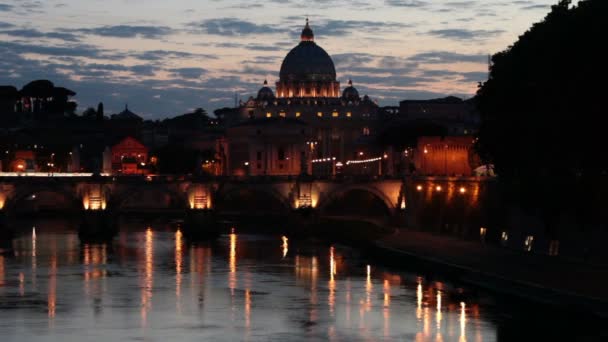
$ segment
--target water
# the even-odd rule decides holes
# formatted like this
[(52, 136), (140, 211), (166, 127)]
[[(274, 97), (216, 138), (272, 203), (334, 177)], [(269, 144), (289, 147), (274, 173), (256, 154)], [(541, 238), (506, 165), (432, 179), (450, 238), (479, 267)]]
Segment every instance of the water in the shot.
[[(472, 289), (461, 288), (422, 274), (390, 271), (364, 260), (352, 249), (320, 243), (296, 241), (287, 237), (246, 235), (235, 232), (208, 244), (189, 244), (181, 232), (159, 227), (147, 228), (144, 223), (122, 230), (113, 242), (108, 244), (81, 244), (75, 232), (38, 229), (27, 232), (13, 241), (13, 251), (0, 256), (0, 341), (201, 341), (321, 341), (475, 341), (524, 340), (529, 334), (515, 318), (524, 310), (500, 307), (499, 301)], [(529, 325), (535, 329), (551, 331), (556, 329), (555, 322), (547, 322), (548, 328), (535, 321)]]

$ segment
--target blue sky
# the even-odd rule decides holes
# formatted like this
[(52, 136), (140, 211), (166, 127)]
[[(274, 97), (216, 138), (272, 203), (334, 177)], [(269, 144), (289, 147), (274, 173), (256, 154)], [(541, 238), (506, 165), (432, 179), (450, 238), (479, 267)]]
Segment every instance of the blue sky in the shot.
[(154, 119), (177, 115), (199, 107), (211, 112), (216, 108), (233, 105), (235, 93), (243, 100), (256, 93), (265, 78), (272, 84), (277, 80), (282, 59), (299, 40), (299, 34), (308, 15), (318, 43), (334, 58), (339, 80), (344, 86), (351, 77), (359, 91), (378, 101), (380, 105), (394, 105), (404, 99), (424, 99), (447, 95), (472, 97), (479, 82), (487, 78), (487, 55), (505, 49), (535, 22), (542, 20), (556, 0), (305, 0), (267, 0), (263, 2), (230, 0), (50, 0), (0, 0), (0, 85), (14, 85), (20, 88), (30, 80), (47, 79), (76, 91), (79, 112), (102, 101), (108, 113), (119, 111), (127, 102), (132, 110), (147, 118)]

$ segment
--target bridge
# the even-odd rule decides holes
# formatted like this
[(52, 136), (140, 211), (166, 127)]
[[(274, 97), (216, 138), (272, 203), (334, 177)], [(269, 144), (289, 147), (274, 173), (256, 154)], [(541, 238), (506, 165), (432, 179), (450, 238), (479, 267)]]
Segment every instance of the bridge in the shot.
[(191, 210), (211, 210), (221, 213), (255, 213), (259, 215), (281, 215), (307, 208), (321, 215), (377, 216), (389, 218), (410, 216), (408, 220), (413, 226), (420, 218), (436, 215), (450, 207), (461, 210), (476, 208), (485, 183), (484, 179), (469, 177), (434, 177), (315, 179), (308, 177), (280, 177), (215, 178), (201, 179), (194, 177), (165, 176), (147, 177), (115, 177), (104, 175), (81, 175), (70, 177), (48, 175), (35, 177), (13, 175), (0, 177), (0, 210), (6, 215), (14, 215), (44, 212), (71, 212), (104, 210), (118, 213), (141, 212), (161, 213), (166, 212), (181, 212)]

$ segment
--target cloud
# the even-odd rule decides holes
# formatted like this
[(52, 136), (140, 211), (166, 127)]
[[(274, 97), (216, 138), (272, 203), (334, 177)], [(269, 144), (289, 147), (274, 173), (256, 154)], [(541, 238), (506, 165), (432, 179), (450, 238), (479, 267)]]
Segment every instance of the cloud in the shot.
[(178, 68), (170, 69), (168, 70), (172, 72), (173, 76), (178, 77), (190, 79), (197, 79), (201, 77), (202, 75), (207, 73), (207, 70), (202, 68), (190, 67), (192, 68)]
[(258, 24), (248, 21), (235, 18), (218, 18), (214, 19), (210, 19), (195, 23), (197, 22), (189, 23), (188, 26), (194, 27), (194, 31), (202, 32), (210, 35), (231, 36), (260, 35), (258, 34), (270, 34), (283, 32), (283, 29), (270, 25)]
[(522, 7), (523, 10), (546, 10), (550, 9), (550, 5), (542, 4), (533, 4), (535, 5), (530, 5)]
[(0, 31), (0, 34), (2, 34), (14, 37), (27, 38), (31, 39), (34, 38), (44, 38), (55, 39), (72, 42), (76, 42), (79, 41), (79, 37), (71, 33), (61, 32), (42, 32), (35, 29), (15, 29), (11, 30)]
[(118, 25), (114, 26), (105, 26), (94, 28), (83, 28), (72, 30), (70, 31), (100, 36), (122, 38), (135, 38), (156, 39), (173, 34), (175, 31), (169, 27), (165, 26), (144, 26), (122, 25)]
[(13, 6), (8, 4), (0, 4), (0, 12), (7, 12), (12, 10), (13, 8)]
[(32, 45), (15, 42), (0, 41), (0, 49), (1, 49), (13, 52), (17, 54), (36, 54), (52, 56), (67, 57), (78, 57), (99, 58), (105, 56), (105, 51), (91, 45), (79, 44), (72, 44), (57, 46)]
[[(358, 32), (362, 32), (367, 33), (372, 32), (391, 31), (400, 28), (412, 27), (410, 25), (396, 22), (374, 21), (348, 20), (335, 20), (331, 19), (326, 21), (322, 21), (319, 23), (311, 23), (311, 27), (316, 35), (325, 37), (330, 36), (346, 36)], [(296, 33), (300, 34), (299, 29)]]
[(429, 52), (424, 52), (413, 55), (408, 58), (410, 61), (425, 64), (439, 64), (462, 63), (462, 62), (469, 63), (485, 63), (487, 60), (487, 55), (481, 54), (465, 54), (457, 53), (446, 51), (431, 51)]
[(205, 58), (206, 59), (218, 59), (218, 56), (210, 54), (202, 54), (186, 52), (182, 51), (166, 50), (147, 50), (149, 51), (131, 52), (128, 55), (131, 57), (136, 58), (141, 60), (152, 61), (156, 61), (165, 59), (169, 58), (190, 59), (196, 58), (197, 59)]
[(414, 0), (385, 0), (385, 4), (389, 6), (398, 7), (416, 8), (420, 7), (424, 7), (430, 4), (426, 1)]
[(14, 27), (14, 25), (10, 23), (4, 22), (0, 22), (0, 29), (4, 29)]
[(489, 38), (497, 36), (503, 33), (503, 30), (480, 30), (458, 29), (441, 29), (437, 30), (432, 30), (428, 32), (428, 34), (442, 38), (448, 39), (461, 40), (476, 40)]

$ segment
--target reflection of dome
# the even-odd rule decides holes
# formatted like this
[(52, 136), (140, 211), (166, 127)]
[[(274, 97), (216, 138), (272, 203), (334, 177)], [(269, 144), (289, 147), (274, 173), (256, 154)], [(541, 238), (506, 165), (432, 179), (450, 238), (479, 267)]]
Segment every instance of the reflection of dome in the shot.
[(356, 101), (360, 100), (359, 94), (357, 90), (352, 84), (352, 80), (349, 80), (349, 86), (344, 89), (343, 94), (342, 96), (344, 100), (351, 101)]
[(258, 92), (257, 99), (259, 100), (263, 100), (268, 101), (273, 100), (275, 97), (274, 93), (271, 88), (268, 87), (268, 84), (266, 80), (264, 81), (264, 85)]
[(336, 73), (333, 61), (326, 51), (317, 45), (314, 41), (314, 34), (308, 23), (308, 19), (301, 35), (301, 42), (289, 52), (283, 61), (280, 72), (280, 77), (281, 81), (335, 81), (336, 77)]

